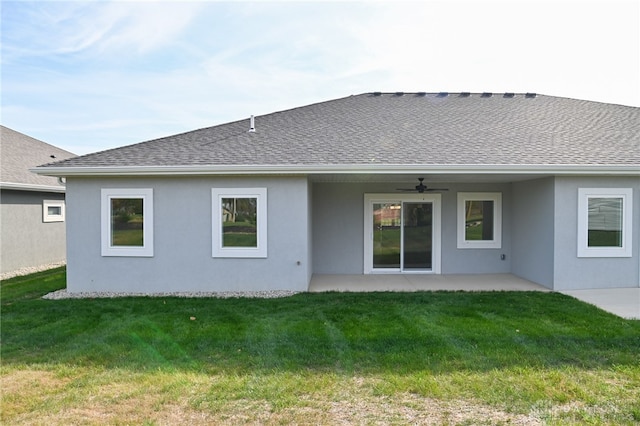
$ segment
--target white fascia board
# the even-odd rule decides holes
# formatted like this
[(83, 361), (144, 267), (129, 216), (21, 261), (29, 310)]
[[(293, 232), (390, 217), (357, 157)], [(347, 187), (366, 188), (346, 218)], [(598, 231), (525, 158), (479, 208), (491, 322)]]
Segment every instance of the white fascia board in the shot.
[(60, 186), (52, 186), (46, 185), (28, 184), (8, 182), (0, 182), (0, 189), (14, 190), (27, 191), (38, 192), (42, 192), (65, 193), (67, 188)]
[(113, 167), (56, 167), (36, 168), (29, 170), (40, 175), (62, 177), (85, 176), (110, 176), (115, 175), (126, 176), (191, 175), (266, 175), (273, 174), (284, 175), (327, 174), (361, 174), (365, 173), (392, 174), (420, 173), (457, 174), (534, 174), (539, 173), (561, 175), (618, 175), (623, 176), (636, 175), (640, 176), (640, 165), (503, 165), (407, 165), (356, 164), (352, 165), (244, 165), (186, 166), (135, 166)]

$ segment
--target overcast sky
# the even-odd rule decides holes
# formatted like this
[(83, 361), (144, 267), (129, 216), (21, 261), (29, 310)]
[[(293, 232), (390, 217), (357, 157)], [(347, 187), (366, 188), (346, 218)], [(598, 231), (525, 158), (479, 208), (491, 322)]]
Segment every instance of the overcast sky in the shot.
[(207, 2), (113, 1), (91, 2), (1, 2), (2, 96), (1, 124), (78, 154), (83, 154), (318, 102), (371, 91), (531, 92), (640, 107), (640, 1), (539, 0), (491, 2), (476, 0), (412, 2)]

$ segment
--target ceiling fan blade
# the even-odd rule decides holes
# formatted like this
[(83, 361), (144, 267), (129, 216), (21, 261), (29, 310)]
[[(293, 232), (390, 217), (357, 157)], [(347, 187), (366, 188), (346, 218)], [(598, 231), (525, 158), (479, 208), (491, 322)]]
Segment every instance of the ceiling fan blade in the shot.
[(407, 188), (397, 188), (396, 190), (400, 191), (413, 192), (422, 193), (427, 192), (448, 191), (448, 189), (446, 188), (430, 188), (423, 184), (424, 178), (418, 178), (419, 182), (419, 184), (415, 186), (415, 187), (411, 189)]

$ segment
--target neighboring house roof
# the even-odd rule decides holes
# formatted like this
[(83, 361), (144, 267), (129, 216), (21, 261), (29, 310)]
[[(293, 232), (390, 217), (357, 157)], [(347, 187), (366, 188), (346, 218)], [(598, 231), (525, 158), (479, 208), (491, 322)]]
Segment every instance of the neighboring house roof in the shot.
[(640, 172), (640, 108), (533, 94), (405, 93), (366, 93), (255, 117), (255, 132), (249, 132), (249, 119), (233, 122), (75, 158), (41, 167), (38, 173), (62, 176), (101, 174), (226, 173), (307, 173), (390, 172), (429, 167), (433, 170), (465, 170), (470, 171), (523, 170), (534, 171), (567, 170), (589, 172)]
[(7, 189), (52, 192), (64, 192), (65, 188), (58, 181), (55, 177), (40, 176), (31, 172), (31, 168), (47, 163), (70, 158), (76, 155), (69, 152), (23, 134), (4, 126), (0, 126), (0, 188)]

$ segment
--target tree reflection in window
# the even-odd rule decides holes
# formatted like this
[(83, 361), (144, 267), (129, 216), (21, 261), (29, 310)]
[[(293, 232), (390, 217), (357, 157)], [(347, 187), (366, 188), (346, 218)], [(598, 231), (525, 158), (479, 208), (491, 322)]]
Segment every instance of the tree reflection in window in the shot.
[(469, 200), (465, 202), (465, 241), (490, 241), (494, 239), (493, 230), (493, 226), (494, 220), (493, 216), (494, 210), (494, 202), (491, 200)]
[(232, 198), (222, 198), (222, 247), (257, 247), (257, 198), (246, 198), (234, 197)]
[(140, 247), (144, 246), (144, 230), (143, 198), (111, 198), (111, 246), (133, 246)]

